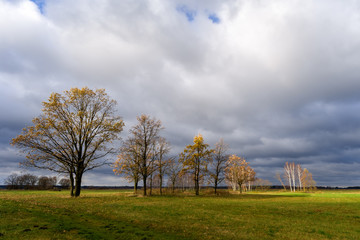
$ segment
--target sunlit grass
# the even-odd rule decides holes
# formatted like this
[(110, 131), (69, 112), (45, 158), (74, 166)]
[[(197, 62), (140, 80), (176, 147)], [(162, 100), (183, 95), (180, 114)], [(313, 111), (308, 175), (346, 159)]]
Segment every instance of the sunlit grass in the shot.
[(203, 194), (197, 197), (191, 194), (171, 196), (156, 196), (148, 197), (134, 196), (131, 191), (99, 190), (92, 191), (84, 190), (80, 198), (75, 199), (68, 196), (68, 192), (38, 191), (0, 191), (0, 233), (3, 239), (360, 239), (360, 191), (325, 191), (314, 193), (296, 193), (274, 192), (238, 194), (225, 194), (218, 196)]

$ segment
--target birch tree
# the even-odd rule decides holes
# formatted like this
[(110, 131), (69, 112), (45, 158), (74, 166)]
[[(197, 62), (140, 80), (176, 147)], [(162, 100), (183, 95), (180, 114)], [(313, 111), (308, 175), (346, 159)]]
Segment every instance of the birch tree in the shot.
[(290, 166), (291, 179), (292, 179), (293, 190), (295, 193), (296, 189), (296, 175), (295, 168), (296, 170), (295, 164), (294, 162), (289, 164)]
[(293, 191), (292, 180), (292, 173), (290, 165), (288, 162), (286, 162), (284, 168), (284, 175), (285, 177), (288, 181), (289, 187), (291, 192)]
[(298, 165), (297, 163), (296, 168), (296, 173), (298, 181), (299, 186), (298, 189), (300, 190), (302, 189), (303, 175), (304, 171), (299, 163)]
[(256, 178), (255, 179), (256, 173), (252, 168), (248, 167), (247, 170), (247, 190), (250, 191), (251, 191), (253, 182), (254, 182)]

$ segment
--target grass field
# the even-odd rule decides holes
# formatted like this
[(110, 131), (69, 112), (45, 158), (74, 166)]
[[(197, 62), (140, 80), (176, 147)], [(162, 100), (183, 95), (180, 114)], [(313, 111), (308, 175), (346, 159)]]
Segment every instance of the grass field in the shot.
[(313, 193), (290, 193), (274, 192), (238, 194), (226, 194), (222, 196), (205, 195), (197, 196), (190, 195), (141, 197), (132, 195), (131, 192), (106, 190), (82, 191), (82, 197), (75, 199), (69, 197), (66, 191), (57, 192), (49, 191), (0, 191), (0, 239), (360, 239), (360, 191), (329, 191)]

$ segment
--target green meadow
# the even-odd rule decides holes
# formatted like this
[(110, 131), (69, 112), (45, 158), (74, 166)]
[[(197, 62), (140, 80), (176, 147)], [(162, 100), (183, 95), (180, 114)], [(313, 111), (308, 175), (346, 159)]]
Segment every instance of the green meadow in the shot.
[(107, 190), (84, 190), (79, 198), (70, 198), (67, 191), (5, 191), (0, 191), (0, 239), (300, 239), (360, 239), (360, 191), (319, 191), (315, 193), (304, 193), (266, 192), (238, 194), (231, 194), (224, 192), (219, 197), (205, 191), (199, 196), (195, 196), (191, 193), (174, 195), (144, 197), (134, 195), (129, 191)]

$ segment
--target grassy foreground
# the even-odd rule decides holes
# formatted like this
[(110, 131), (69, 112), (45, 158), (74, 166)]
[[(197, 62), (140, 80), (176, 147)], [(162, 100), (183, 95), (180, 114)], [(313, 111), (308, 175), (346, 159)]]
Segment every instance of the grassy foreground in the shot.
[(0, 239), (360, 239), (360, 191), (328, 191), (311, 194), (307, 193), (298, 193), (294, 194), (277, 192), (260, 193), (232, 194), (220, 196), (204, 195), (196, 197), (191, 195), (169, 196), (135, 197), (129, 192), (121, 191), (90, 190), (82, 192), (82, 196), (77, 199), (68, 197), (68, 192), (36, 191), (0, 191)]

